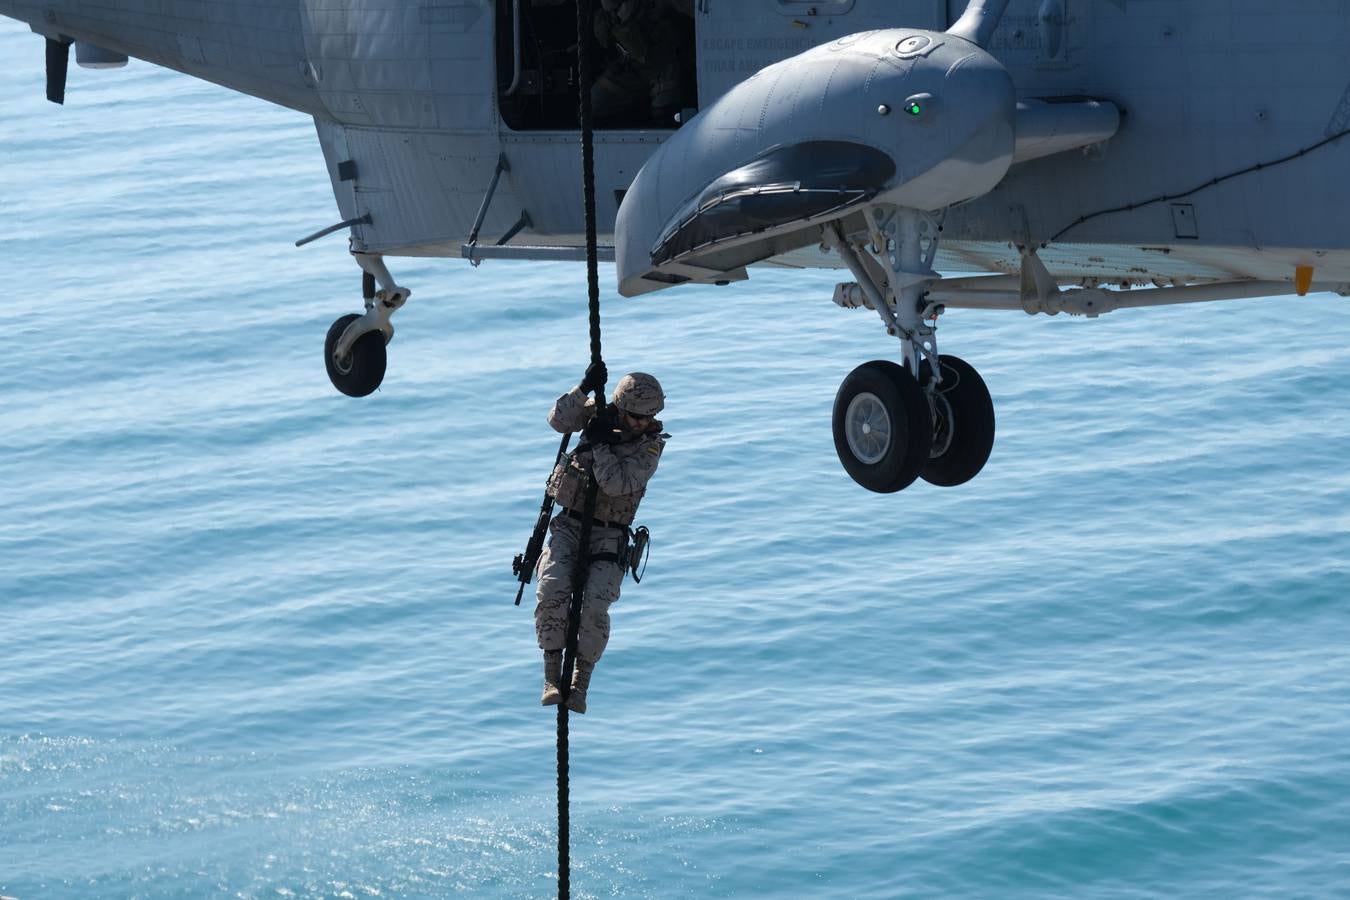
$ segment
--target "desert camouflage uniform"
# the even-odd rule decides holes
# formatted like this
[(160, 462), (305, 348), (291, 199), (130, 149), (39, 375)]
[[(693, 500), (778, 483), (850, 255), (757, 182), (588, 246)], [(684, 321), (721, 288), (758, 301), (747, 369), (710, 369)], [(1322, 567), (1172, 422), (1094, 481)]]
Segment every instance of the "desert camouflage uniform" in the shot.
[[(590, 542), (591, 558), (603, 554), (617, 554), (627, 544), (627, 531), (663, 451), (665, 438), (660, 421), (653, 421), (645, 431), (615, 445), (601, 445), (571, 454), (556, 466), (549, 483), (549, 491), (561, 507), (583, 515), (585, 503), (585, 464), (591, 462), (598, 487), (594, 519), (613, 523), (619, 527), (592, 526)], [(546, 652), (564, 650), (573, 581), (582, 521), (561, 511), (550, 524), (550, 539), (538, 562), (537, 606), (534, 613), (539, 647)], [(609, 606), (619, 598), (624, 569), (617, 561), (593, 560), (590, 565), (583, 596), (577, 651), (578, 659), (593, 664), (601, 658), (610, 634)], [(594, 402), (577, 387), (557, 400), (547, 417), (550, 425), (558, 432), (580, 431), (595, 413)]]

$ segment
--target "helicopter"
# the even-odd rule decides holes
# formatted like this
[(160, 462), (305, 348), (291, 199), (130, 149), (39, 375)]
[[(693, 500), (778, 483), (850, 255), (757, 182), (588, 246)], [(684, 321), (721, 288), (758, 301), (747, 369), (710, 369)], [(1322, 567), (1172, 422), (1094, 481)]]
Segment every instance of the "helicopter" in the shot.
[(450, 257), (468, 261), (585, 259), (582, 183), (558, 174), (580, 169), (577, 52), (582, 41), (596, 40), (603, 114), (594, 131), (599, 258), (612, 262), (621, 296), (675, 292), (686, 283), (734, 287), (764, 266), (845, 272), (831, 299), (840, 307), (872, 310), (896, 344), (895, 359), (865, 361), (844, 377), (833, 406), (834, 447), (849, 477), (872, 492), (896, 492), (921, 479), (941, 487), (965, 484), (984, 468), (995, 441), (995, 406), (975, 366), (938, 348), (939, 325), (947, 309), (970, 308), (1095, 317), (1126, 308), (1263, 297), (1283, 302), (1318, 291), (1350, 296), (1350, 143), (1349, 9), (1317, 0), (1272, 5), (1100, 0), (599, 0), (593, 35), (578, 26), (577, 0), (391, 0), (378, 4), (36, 0), (0, 0), (0, 14), (24, 21), (45, 40), (48, 99), (64, 102), (70, 61), (97, 70), (138, 58), (288, 107), (313, 119), (341, 220), (297, 243), (344, 231), (362, 275), (364, 312), (339, 316), (325, 336), (324, 361), (334, 387), (355, 398), (383, 384), (394, 315), (412, 296), (387, 267), (397, 257)]

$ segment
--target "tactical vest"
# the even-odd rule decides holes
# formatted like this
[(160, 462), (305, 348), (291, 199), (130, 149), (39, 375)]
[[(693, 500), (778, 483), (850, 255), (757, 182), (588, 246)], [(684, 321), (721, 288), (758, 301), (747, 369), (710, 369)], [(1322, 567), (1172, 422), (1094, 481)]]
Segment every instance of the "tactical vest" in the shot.
[[(585, 471), (592, 461), (592, 452), (587, 448), (585, 451), (574, 451), (558, 463), (550, 477), (548, 490), (560, 506), (582, 513), (585, 507)], [(615, 496), (597, 490), (594, 518), (629, 525), (634, 521), (639, 504), (646, 491), (645, 485), (634, 493)], [(609, 446), (617, 458), (624, 459), (646, 452), (652, 447), (661, 443), (660, 438), (649, 433), (638, 439)]]

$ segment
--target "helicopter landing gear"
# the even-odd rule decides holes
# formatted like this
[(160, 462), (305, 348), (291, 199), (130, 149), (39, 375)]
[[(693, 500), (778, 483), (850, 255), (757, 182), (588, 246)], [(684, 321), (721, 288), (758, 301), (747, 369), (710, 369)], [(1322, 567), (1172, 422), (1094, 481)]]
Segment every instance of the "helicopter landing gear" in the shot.
[(933, 438), (930, 455), (919, 474), (924, 480), (937, 486), (956, 486), (969, 481), (983, 468), (992, 450), (995, 432), (994, 407), (987, 387), (975, 368), (958, 357), (943, 354), (938, 357), (942, 374), (941, 383), (928, 388), (931, 381), (931, 361), (926, 360), (924, 366), (925, 393), (931, 405)]
[(836, 397), (833, 410), (833, 427), (836, 450), (846, 471), (857, 483), (870, 490), (881, 493), (897, 492), (913, 482), (928, 459), (933, 440), (932, 422), (923, 390), (909, 372), (897, 364), (886, 360), (875, 360), (860, 365), (845, 379)]
[(858, 366), (844, 381), (836, 397), (833, 413), (834, 446), (846, 471), (861, 486), (880, 493), (899, 491), (920, 477), (937, 486), (954, 486), (970, 480), (981, 470), (992, 451), (995, 412), (987, 387), (974, 368), (958, 357), (938, 354), (935, 325), (943, 307), (928, 301), (927, 286), (941, 278), (932, 268), (940, 226), (937, 220), (917, 210), (878, 205), (864, 210), (867, 234), (851, 240), (837, 221), (823, 228), (824, 246), (835, 250), (858, 281), (853, 296), (837, 291), (836, 302), (846, 306), (864, 305), (879, 312), (889, 334), (901, 341), (903, 364), (877, 360)]
[(363, 315), (353, 314), (344, 315), (335, 321), (327, 333), (324, 348), (325, 366), (331, 382), (342, 394), (354, 397), (367, 396), (379, 387), (385, 374), (387, 359), (386, 346), (395, 334), (390, 317), (410, 298), (411, 290), (396, 285), (380, 255), (353, 253), (363, 272), (363, 291), (366, 310)]

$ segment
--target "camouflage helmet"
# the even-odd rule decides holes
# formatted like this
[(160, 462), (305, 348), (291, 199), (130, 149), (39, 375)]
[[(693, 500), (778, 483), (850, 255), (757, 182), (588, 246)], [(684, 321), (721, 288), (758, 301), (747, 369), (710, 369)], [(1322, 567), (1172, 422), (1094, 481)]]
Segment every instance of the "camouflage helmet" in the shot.
[(614, 406), (623, 411), (640, 416), (654, 416), (663, 409), (665, 397), (660, 384), (653, 376), (640, 372), (625, 374), (616, 387), (611, 401)]

